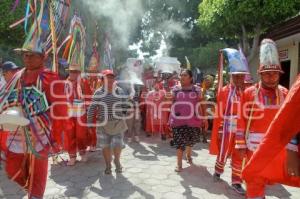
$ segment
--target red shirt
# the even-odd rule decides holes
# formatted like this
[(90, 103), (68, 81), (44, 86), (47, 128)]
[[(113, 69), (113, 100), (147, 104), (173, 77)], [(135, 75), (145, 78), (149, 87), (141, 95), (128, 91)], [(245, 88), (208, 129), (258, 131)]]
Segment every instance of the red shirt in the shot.
[[(64, 90), (64, 83), (60, 82), (57, 74), (52, 72), (45, 68), (40, 68), (40, 69), (32, 71), (25, 70), (21, 75), (20, 79), (19, 84), (17, 83), (16, 87), (27, 87), (34, 86), (41, 89), (42, 92), (44, 92), (48, 103), (51, 109), (47, 112), (51, 123), (54, 120), (58, 120), (58, 118), (62, 118), (66, 116), (66, 99), (63, 92)], [(37, 119), (39, 117), (35, 115), (32, 119), (35, 124), (36, 134), (37, 135), (33, 135), (33, 132), (30, 131), (32, 135), (32, 137), (37, 139), (31, 139), (36, 151), (40, 151), (49, 143), (48, 136), (45, 135), (49, 133), (41, 126)], [(7, 141), (7, 145), (10, 143), (9, 150), (16, 153), (25, 153), (27, 149), (24, 149), (24, 139), (22, 133), (17, 133), (15, 136), (10, 134)], [(51, 132), (51, 124), (46, 121), (42, 119), (44, 123), (44, 125), (50, 128), (50, 134)]]
[[(258, 84), (257, 84), (246, 89), (243, 96), (241, 105), (242, 109), (241, 114), (241, 118), (240, 116), (237, 124), (238, 128), (236, 136), (236, 148), (246, 148), (246, 143), (248, 149), (252, 151), (256, 150), (268, 128), (282, 104), (288, 92), (287, 89), (279, 85), (277, 89), (267, 89), (263, 88)], [(250, 124), (248, 133), (246, 133), (248, 123)], [(252, 117), (251, 114), (251, 109), (252, 111)]]
[[(211, 142), (209, 150), (210, 154), (216, 155), (219, 153), (218, 138), (219, 130), (223, 128), (223, 125), (224, 115), (228, 116), (231, 115), (236, 115), (240, 114), (240, 101), (242, 97), (243, 94), (241, 90), (236, 90), (234, 86), (232, 84), (228, 84), (222, 88), (220, 93), (218, 94), (217, 99), (217, 106), (213, 123), (213, 127), (212, 134)], [(232, 99), (230, 103), (228, 103), (229, 98), (229, 94), (231, 94)], [(231, 108), (232, 105), (232, 110)]]
[(269, 180), (273, 182), (296, 186), (300, 187), (300, 178), (287, 175), (286, 170), (286, 160), (285, 147), (289, 142), (300, 130), (300, 120), (298, 116), (300, 109), (300, 75), (296, 82), (291, 89), (284, 102), (277, 114), (274, 118), (265, 135), (258, 149), (254, 153), (250, 160), (243, 171), (243, 178), (246, 180), (257, 179), (258, 177), (262, 177)]

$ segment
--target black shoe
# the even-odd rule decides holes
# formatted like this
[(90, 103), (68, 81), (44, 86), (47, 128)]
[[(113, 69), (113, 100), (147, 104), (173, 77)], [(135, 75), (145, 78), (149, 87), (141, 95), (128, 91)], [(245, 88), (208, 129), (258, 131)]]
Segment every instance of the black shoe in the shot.
[(166, 135), (161, 135), (161, 139), (164, 141), (167, 140)]
[(232, 184), (231, 186), (234, 191), (241, 195), (245, 195), (245, 191), (242, 186), (241, 184)]
[(151, 137), (151, 134), (146, 134), (146, 137)]
[(221, 180), (220, 175), (220, 174), (215, 173), (214, 172), (213, 177), (214, 182), (217, 182)]

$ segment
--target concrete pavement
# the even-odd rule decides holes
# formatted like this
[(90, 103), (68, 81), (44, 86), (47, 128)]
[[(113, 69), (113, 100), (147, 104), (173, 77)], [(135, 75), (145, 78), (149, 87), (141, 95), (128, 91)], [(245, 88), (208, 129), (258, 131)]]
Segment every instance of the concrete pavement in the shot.
[[(77, 198), (94, 199), (109, 198), (113, 199), (136, 198), (138, 199), (143, 198), (151, 199), (158, 198), (175, 199), (179, 198), (198, 199), (236, 199), (243, 198), (235, 193), (230, 187), (230, 169), (227, 165), (225, 172), (222, 176), (223, 181), (216, 183), (213, 181), (212, 176), (214, 169), (215, 156), (208, 155), (207, 144), (198, 144), (195, 148), (193, 153), (194, 165), (190, 166), (184, 161), (184, 171), (178, 174), (174, 170), (176, 163), (175, 149), (171, 148), (168, 142), (162, 142), (159, 137), (147, 138), (142, 136), (140, 143), (131, 143), (127, 145), (122, 155), (122, 163), (125, 168), (123, 174), (104, 175), (104, 161), (100, 150), (89, 154), (89, 159), (87, 163), (78, 162), (74, 167), (67, 167), (62, 164), (52, 165), (49, 159), (49, 173), (46, 191), (44, 198), (49, 199)], [(22, 198), (26, 198), (24, 191), (8, 180), (2, 170), (0, 173), (0, 198), (15, 199)], [(300, 199), (300, 189), (278, 185), (268, 187), (268, 198)]]

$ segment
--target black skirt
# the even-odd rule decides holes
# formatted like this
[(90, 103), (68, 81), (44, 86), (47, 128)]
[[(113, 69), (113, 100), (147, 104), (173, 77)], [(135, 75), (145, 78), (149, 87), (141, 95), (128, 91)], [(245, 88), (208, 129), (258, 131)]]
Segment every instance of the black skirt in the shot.
[(175, 148), (185, 150), (186, 146), (188, 146), (193, 147), (195, 144), (200, 142), (201, 141), (200, 136), (200, 128), (196, 127), (181, 126), (179, 127), (173, 128), (173, 143)]

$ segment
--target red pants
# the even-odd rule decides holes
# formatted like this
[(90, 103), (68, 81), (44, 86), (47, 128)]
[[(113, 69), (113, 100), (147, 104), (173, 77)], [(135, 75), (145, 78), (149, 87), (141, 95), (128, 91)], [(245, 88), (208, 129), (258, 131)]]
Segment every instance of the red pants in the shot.
[(84, 154), (85, 154), (88, 143), (88, 134), (86, 124), (86, 115), (84, 115), (80, 118), (73, 117), (69, 119), (69, 120), (71, 124), (71, 128), (67, 128), (65, 135), (66, 135), (67, 149), (68, 152), (70, 157), (75, 158), (73, 157), (76, 157), (77, 150), (81, 155)]
[(8, 151), (7, 152), (6, 170), (8, 177), (26, 189), (28, 192), (29, 199), (33, 197), (39, 198), (43, 198), (47, 180), (48, 168), (48, 147), (38, 153), (42, 156), (39, 158), (29, 154), (19, 154)]
[(96, 128), (92, 128), (93, 133), (92, 134), (88, 134), (88, 145), (92, 147), (96, 147), (97, 143), (97, 139)]
[(68, 126), (64, 120), (53, 120), (52, 126), (52, 130), (51, 137), (53, 141), (57, 148), (55, 148), (56, 152), (59, 152), (60, 149), (66, 149), (66, 147), (64, 143), (64, 131), (66, 131), (66, 127), (70, 126), (69, 124)]
[[(254, 177), (256, 178), (252, 178), (250, 181), (246, 181), (246, 188), (247, 186), (246, 194), (247, 198), (257, 198), (261, 197), (261, 198), (265, 197), (265, 188), (268, 183), (264, 178)], [(252, 157), (253, 153), (254, 152), (248, 151), (247, 154), (247, 158), (248, 160)]]
[(1, 130), (0, 135), (0, 162), (1, 164), (2, 156), (1, 158), (1, 153), (6, 153), (7, 148), (6, 145), (7, 138), (9, 133), (7, 132), (2, 132)]
[(265, 196), (265, 187), (266, 183), (264, 179), (262, 178), (257, 178), (259, 177), (253, 179), (249, 182), (246, 182), (246, 186), (247, 188), (246, 193), (246, 197), (249, 198), (264, 198)]
[(222, 137), (220, 141), (219, 139), (219, 143), (220, 149), (217, 158), (215, 166), (215, 171), (217, 174), (221, 174), (224, 172), (224, 168), (226, 164), (227, 158), (231, 156), (232, 177), (232, 184), (238, 184), (242, 183), (241, 177), (242, 167), (242, 163), (243, 161), (237, 149), (235, 149), (235, 134), (233, 133), (225, 133), (225, 137), (222, 133)]
[(6, 144), (7, 138), (9, 134), (10, 133), (6, 132), (0, 131), (0, 151), (6, 151), (6, 147), (7, 149)]

